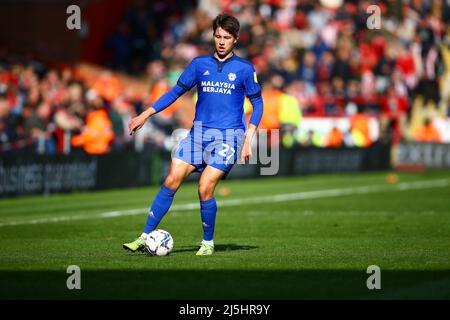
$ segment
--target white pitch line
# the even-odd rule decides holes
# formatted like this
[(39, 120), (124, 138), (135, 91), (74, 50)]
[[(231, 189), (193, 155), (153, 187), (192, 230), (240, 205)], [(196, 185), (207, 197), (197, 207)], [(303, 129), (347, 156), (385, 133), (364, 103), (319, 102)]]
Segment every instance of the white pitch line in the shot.
[[(285, 194), (281, 194), (269, 196), (260, 196), (236, 199), (222, 200), (218, 201), (218, 207), (228, 207), (246, 204), (257, 204), (283, 202), (303, 200), (345, 196), (359, 194), (365, 194), (376, 193), (386, 191), (402, 191), (422, 189), (446, 187), (450, 185), (450, 179), (438, 179), (435, 180), (408, 182), (399, 183), (394, 185), (379, 185), (320, 190)], [(133, 209), (104, 212), (100, 213), (85, 215), (66, 216), (28, 220), (6, 222), (0, 223), (0, 227), (10, 226), (27, 225), (56, 222), (91, 219), (106, 218), (112, 218), (131, 215), (145, 214), (148, 208)], [(171, 207), (170, 211), (187, 211), (200, 209), (199, 202), (175, 205)]]

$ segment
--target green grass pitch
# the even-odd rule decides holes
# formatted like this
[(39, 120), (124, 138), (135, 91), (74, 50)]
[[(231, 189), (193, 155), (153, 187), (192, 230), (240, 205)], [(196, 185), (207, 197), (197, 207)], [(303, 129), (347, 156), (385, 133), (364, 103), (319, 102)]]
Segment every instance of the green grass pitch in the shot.
[[(165, 217), (159, 227), (170, 232), (176, 241), (172, 253), (164, 257), (151, 257), (141, 253), (133, 254), (122, 249), (122, 243), (132, 240), (141, 233), (147, 213), (158, 187), (5, 199), (0, 199), (0, 299), (355, 299), (450, 299), (450, 171), (430, 171), (425, 173), (399, 173), (396, 184), (386, 182), (387, 172), (304, 176), (220, 182), (215, 196), (219, 203), (215, 234), (216, 254), (209, 257), (195, 257), (202, 234), (199, 208), (184, 205), (198, 202), (196, 183), (185, 183), (176, 195), (173, 209)], [(81, 269), (81, 290), (67, 290), (68, 265), (78, 265)], [(369, 275), (366, 268), (372, 264), (380, 267), (381, 290), (368, 290), (366, 283)], [(219, 195), (219, 188), (228, 188), (230, 195)]]

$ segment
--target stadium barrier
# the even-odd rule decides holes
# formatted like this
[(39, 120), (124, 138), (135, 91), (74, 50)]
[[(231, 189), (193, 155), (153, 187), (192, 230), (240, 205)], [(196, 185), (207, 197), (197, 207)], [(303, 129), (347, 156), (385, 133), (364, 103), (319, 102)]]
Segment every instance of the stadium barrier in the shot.
[(402, 142), (394, 149), (393, 166), (398, 169), (413, 170), (435, 169), (450, 168), (450, 144), (413, 142)]
[[(42, 155), (22, 153), (2, 155), (0, 162), (0, 197), (40, 194), (48, 194), (72, 191), (79, 191), (134, 187), (160, 184), (166, 176), (170, 167), (171, 155), (166, 151), (146, 148), (142, 152), (130, 151), (115, 152), (103, 155), (90, 155), (83, 153), (75, 152), (68, 155)], [(389, 169), (390, 159), (390, 145), (377, 142), (369, 148), (303, 148), (281, 149), (279, 159), (271, 159), (271, 166), (277, 161), (278, 168), (276, 176), (283, 176), (307, 174), (326, 172), (353, 172)], [(261, 169), (266, 166), (259, 164), (236, 164), (228, 177), (230, 179), (255, 178), (261, 176)], [(189, 182), (198, 179), (198, 174), (194, 174), (187, 178)]]
[(72, 153), (68, 155), (41, 155), (25, 153), (2, 155), (0, 162), (0, 197), (40, 194), (48, 194), (72, 191), (80, 191), (104, 189), (136, 187), (157, 183), (159, 176), (154, 180), (152, 167), (154, 155), (151, 149), (144, 152), (118, 152), (102, 155), (90, 155), (83, 153)]
[(312, 148), (314, 147), (282, 150), (280, 154), (280, 163), (283, 164), (280, 168), (280, 175), (292, 175), (322, 173), (355, 172), (385, 170), (390, 169), (390, 144), (381, 142), (377, 142), (368, 148), (359, 148), (355, 147), (349, 148)]

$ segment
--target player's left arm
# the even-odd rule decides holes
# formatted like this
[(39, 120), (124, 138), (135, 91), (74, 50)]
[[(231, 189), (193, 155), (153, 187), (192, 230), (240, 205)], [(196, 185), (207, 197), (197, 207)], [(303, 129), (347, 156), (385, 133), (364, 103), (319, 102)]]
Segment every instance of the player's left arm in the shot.
[(251, 150), (251, 142), (259, 124), (263, 114), (263, 101), (261, 91), (261, 87), (258, 82), (256, 72), (252, 66), (247, 72), (244, 83), (245, 89), (246, 94), (250, 101), (253, 107), (252, 115), (251, 116), (246, 134), (244, 144), (242, 150), (241, 157), (244, 162), (248, 161), (252, 155)]

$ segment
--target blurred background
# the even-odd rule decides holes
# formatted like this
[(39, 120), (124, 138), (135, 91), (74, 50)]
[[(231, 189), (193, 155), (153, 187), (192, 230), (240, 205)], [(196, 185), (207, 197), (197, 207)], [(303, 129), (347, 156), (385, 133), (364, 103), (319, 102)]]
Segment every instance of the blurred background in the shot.
[[(213, 52), (211, 20), (222, 11), (237, 17), (242, 25), (236, 53), (254, 64), (263, 90), (264, 112), (260, 129), (281, 130), (279, 135), (270, 136), (273, 146), (280, 147), (280, 167), (277, 175), (289, 175), (325, 172), (352, 172), (393, 169), (411, 171), (450, 167), (450, 0), (327, 1), (291, 0), (242, 0), (154, 1), (140, 0), (32, 1), (0, 1), (0, 196), (50, 193), (75, 190), (99, 189), (157, 184), (165, 177), (170, 161), (170, 152), (185, 131), (191, 127), (195, 109), (196, 95), (195, 89), (185, 94), (169, 108), (151, 118), (136, 136), (129, 136), (127, 123), (171, 88), (193, 57)], [(230, 178), (257, 177), (262, 164), (234, 167)], [(81, 29), (69, 30), (65, 24), (73, 13), (65, 11), (72, 4), (78, 5), (81, 13)], [(366, 12), (369, 5), (377, 5), (381, 14), (380, 29), (368, 29), (367, 22), (372, 13)], [(253, 109), (247, 100), (244, 108), (249, 119)]]

